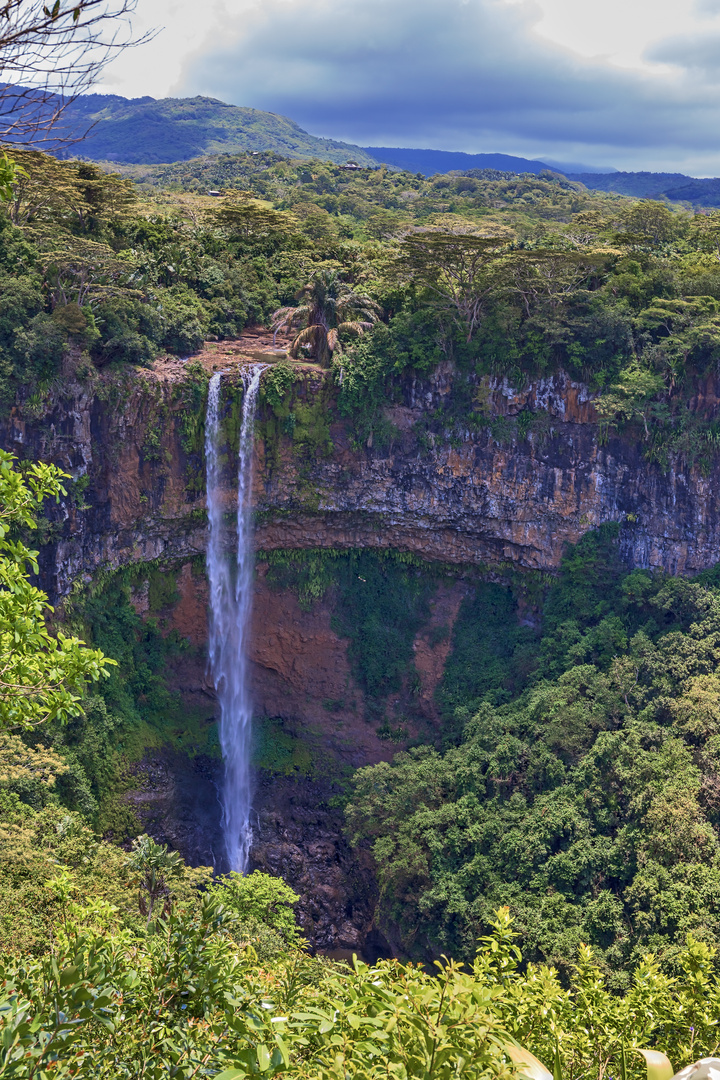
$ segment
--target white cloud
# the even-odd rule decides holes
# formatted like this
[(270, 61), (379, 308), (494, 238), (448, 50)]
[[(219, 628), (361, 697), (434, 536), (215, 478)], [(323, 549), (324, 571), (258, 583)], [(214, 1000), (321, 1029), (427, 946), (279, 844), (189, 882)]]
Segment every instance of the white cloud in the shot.
[(196, 0), (140, 0), (131, 21), (135, 37), (154, 30), (159, 31), (152, 41), (136, 49), (130, 49), (120, 54), (106, 70), (96, 90), (131, 97), (148, 95), (156, 97), (168, 96), (173, 85), (179, 81), (190, 56), (204, 43), (206, 49), (212, 49), (220, 38), (222, 24), (227, 17), (222, 0), (203, 0), (201, 16)]
[(707, 21), (720, 14), (720, 0), (699, 0), (694, 11), (678, 0), (603, 0), (602, 4), (593, 0), (538, 0), (541, 16), (535, 27), (536, 33), (587, 58), (597, 58), (607, 63), (638, 71), (657, 72), (659, 62), (647, 54), (655, 42), (692, 32), (695, 28), (707, 33)]

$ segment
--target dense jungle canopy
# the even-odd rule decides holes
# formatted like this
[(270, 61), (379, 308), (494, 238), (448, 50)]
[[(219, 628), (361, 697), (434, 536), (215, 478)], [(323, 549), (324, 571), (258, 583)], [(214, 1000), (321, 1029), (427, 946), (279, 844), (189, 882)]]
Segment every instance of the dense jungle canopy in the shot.
[[(266, 324), (277, 309), (299, 305), (298, 295), (320, 275), (331, 273), (339, 286), (367, 296), (384, 314), (374, 333), (358, 344), (350, 327), (334, 362), (345, 372), (339, 404), (365, 436), (382, 422), (376, 407), (385, 397), (387, 380), (409, 368), (424, 372), (450, 358), (465, 375), (500, 374), (515, 382), (560, 368), (603, 392), (600, 410), (607, 425), (642, 424), (645, 454), (657, 461), (679, 451), (698, 461), (712, 452), (716, 428), (688, 404), (696, 377), (712, 369), (716, 361), (720, 289), (720, 229), (714, 212), (695, 214), (677, 205), (590, 191), (555, 174), (474, 173), (426, 178), (402, 173), (284, 160), (273, 154), (238, 154), (136, 170), (137, 182), (88, 162), (62, 162), (33, 151), (16, 151), (15, 158), (22, 168), (3, 225), (0, 271), (3, 275), (0, 317), (0, 395), (6, 406), (39, 393), (58, 373), (65, 350), (75, 348), (96, 367), (114, 363), (149, 364), (163, 350), (187, 358), (207, 339), (235, 338), (247, 324)], [(457, 388), (456, 423), (482, 423), (481, 402), (462, 399), (462, 379)]]

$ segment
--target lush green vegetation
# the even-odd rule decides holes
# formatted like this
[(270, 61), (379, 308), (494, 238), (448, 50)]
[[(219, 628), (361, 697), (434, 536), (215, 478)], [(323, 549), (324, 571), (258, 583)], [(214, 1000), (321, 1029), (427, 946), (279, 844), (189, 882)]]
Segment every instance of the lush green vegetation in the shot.
[[(716, 704), (713, 677), (700, 673), (714, 660), (715, 574), (695, 584), (624, 574), (610, 533), (590, 534), (566, 560), (561, 581), (547, 596), (541, 653), (545, 672), (563, 672), (553, 683), (526, 675), (533, 687), (508, 705), (496, 704), (517, 694), (517, 656), (527, 644), (514, 628), (512, 594), (499, 585), (478, 586), (457, 621), (447, 681), (448, 739), (460, 744), (443, 755), (420, 748), (391, 766), (359, 773), (349, 821), (395, 817), (395, 833), (375, 844), (386, 920), (396, 913), (409, 950), (431, 939), (472, 958), (480, 930), (493, 931), (470, 968), (442, 967), (438, 972), (392, 962), (349, 968), (306, 955), (292, 917), (295, 893), (266, 875), (231, 876), (208, 887), (208, 869), (190, 869), (142, 836), (129, 854), (93, 834), (93, 792), (113, 790), (114, 731), (130, 721), (112, 720), (97, 696), (57, 740), (48, 726), (31, 737), (6, 736), (0, 747), (0, 801), (3, 809), (0, 932), (3, 950), (2, 1066), (7, 1076), (239, 1076), (362, 1077), (511, 1077), (513, 1068), (503, 1048), (513, 1038), (556, 1067), (556, 1076), (581, 1077), (624, 1067), (632, 1080), (641, 1076), (637, 1046), (658, 1046), (677, 1064), (716, 1051), (720, 995), (710, 902), (717, 893), (712, 817), (701, 788)], [(274, 569), (311, 602), (339, 582), (380, 583), (396, 595), (427, 593), (428, 585), (413, 585), (414, 567), (366, 555), (277, 561)], [(118, 650), (121, 674), (138, 678), (151, 655), (140, 621), (129, 616), (131, 582), (121, 576), (111, 580), (84, 609), (95, 630)], [(622, 921), (610, 879), (588, 903), (567, 886), (579, 877), (584, 882), (603, 855), (616, 871), (629, 861), (636, 876), (630, 900), (642, 945), (655, 945), (663, 964), (608, 939)], [(474, 897), (483, 863), (497, 875), (489, 893), (507, 896), (529, 955), (558, 957), (562, 972), (520, 961), (506, 913), (476, 906), (468, 923), (467, 884)], [(484, 610), (494, 617), (495, 658), (474, 681), (471, 642), (476, 639)], [(140, 583), (158, 619), (173, 597), (172, 576), (152, 567)], [(149, 669), (135, 691), (150, 716), (159, 673)], [(350, 587), (345, 613), (362, 629), (368, 612)], [(408, 635), (391, 602), (375, 620)], [(655, 678), (642, 680), (621, 665), (640, 656)], [(424, 862), (434, 877), (434, 907), (416, 869)], [(391, 892), (411, 865), (416, 877), (394, 901)], [(458, 859), (483, 840), (486, 848), (462, 869)], [(535, 857), (546, 880), (521, 879)], [(118, 611), (117, 630), (97, 612)], [(585, 931), (596, 951), (577, 944)], [(462, 695), (480, 711), (455, 704)], [(446, 872), (454, 855), (455, 880)], [(678, 678), (685, 693), (672, 695)]]
[[(389, 764), (359, 771), (354, 781), (347, 819), (355, 843), (371, 842), (381, 887), (380, 922), (409, 955), (470, 957), (496, 906), (510, 903), (525, 954), (569, 970), (582, 942), (591, 944), (618, 988), (647, 949), (655, 951), (671, 971), (688, 932), (715, 946), (720, 862), (714, 792), (720, 701), (715, 683), (718, 583), (713, 573), (691, 582), (622, 569), (615, 526), (589, 534), (565, 558), (560, 579), (543, 592), (539, 582), (530, 598), (541, 605), (541, 628), (518, 625), (517, 600), (527, 592), (523, 580), (471, 584), (452, 632), (451, 649), (438, 699), (444, 724), (435, 734), (414, 717), (413, 638), (424, 625), (437, 580), (411, 559), (364, 552), (274, 553), (268, 576), (273, 586), (294, 588), (305, 607), (331, 593), (338, 631), (346, 637), (356, 681), (364, 692), (368, 719), (384, 737), (408, 739), (408, 723), (423, 740)], [(175, 594), (171, 568), (150, 568), (114, 575), (76, 607), (90, 639), (119, 660), (118, 666), (73, 722), (24, 735), (25, 755), (49, 753), (58, 774), (51, 787), (25, 773), (6, 779), (7, 792), (26, 806), (81, 814), (104, 833), (120, 837), (137, 833), (137, 823), (121, 797), (129, 782), (126, 768), (148, 746), (170, 744), (189, 753), (217, 753), (214, 728), (205, 717), (189, 718), (165, 686), (164, 665), (187, 646), (161, 625)], [(266, 721), (258, 737), (258, 766), (289, 776), (310, 776), (314, 768), (309, 745)], [(137, 590), (149, 600), (150, 616), (142, 620), (130, 601)]]
[[(64, 867), (47, 885), (56, 897), (53, 952), (35, 961), (5, 953), (2, 965), (3, 986), (1, 1067), (7, 1077), (141, 1078), (219, 1076), (225, 1080), (282, 1075), (332, 1080), (394, 1076), (442, 1080), (460, 1077), (509, 1079), (526, 1074), (512, 1060), (528, 1060), (519, 1043), (554, 1064), (555, 1078), (605, 1075), (609, 1070), (639, 1080), (642, 1047), (659, 1046), (678, 1064), (716, 1052), (720, 993), (714, 951), (692, 940), (678, 957), (678, 975), (668, 978), (649, 956), (636, 968), (631, 989), (623, 998), (611, 995), (589, 949), (584, 950), (566, 988), (552, 968), (522, 965), (506, 908), (498, 911), (493, 928), (469, 969), (445, 962), (433, 973), (387, 960), (371, 968), (356, 962), (352, 968), (308, 957), (295, 943), (284, 941), (268, 922), (261, 925), (281, 943), (271, 958), (258, 963), (264, 935), (243, 928), (244, 904), (234, 893), (235, 881), (220, 882), (201, 898), (180, 900), (179, 871), (166, 851), (142, 838), (125, 862), (129, 879), (140, 883), (139, 917), (127, 916), (121, 929), (119, 907), (100, 896), (97, 878), (78, 900), (75, 874)], [(262, 874), (255, 889), (288, 915), (292, 894)], [(145, 921), (149, 895), (164, 893), (163, 915)]]
[[(347, 816), (352, 842), (372, 846), (380, 888), (379, 923), (409, 956), (425, 959), (444, 953), (469, 960), (497, 905), (510, 904), (525, 955), (570, 970), (583, 943), (591, 944), (615, 988), (626, 987), (632, 967), (651, 949), (671, 971), (689, 931), (714, 948), (718, 943), (720, 872), (716, 796), (720, 703), (716, 673), (720, 583), (714, 571), (691, 582), (642, 571), (628, 573), (620, 561), (618, 525), (591, 532), (565, 556), (557, 582), (471, 582), (452, 631), (451, 649), (437, 698), (443, 720), (440, 731), (428, 730), (414, 706), (413, 638), (426, 621), (437, 579), (408, 560), (366, 552), (273, 552), (268, 579), (277, 587), (292, 587), (306, 607), (329, 593), (334, 597), (336, 628), (347, 637), (355, 676), (365, 694), (367, 717), (383, 736), (408, 738), (408, 725), (418, 733), (414, 746), (389, 763), (362, 769), (354, 776)], [(518, 601), (536, 612), (533, 625), (520, 625)]]
[[(711, 571), (691, 582), (623, 568), (616, 526), (589, 533), (565, 557), (558, 580), (548, 582), (496, 568), (491, 581), (474, 572), (455, 625), (432, 630), (451, 639), (435, 729), (419, 718), (413, 643), (430, 619), (430, 603), (443, 572), (397, 554), (320, 551), (268, 555), (270, 584), (295, 590), (305, 608), (328, 596), (371, 722), (381, 736), (408, 746), (394, 761), (358, 771), (346, 803), (348, 836), (373, 852), (380, 889), (379, 923), (405, 956), (428, 962), (444, 953), (468, 965), (431, 970), (394, 963), (348, 969), (306, 956), (291, 914), (294, 893), (266, 877), (211, 881), (144, 837), (124, 796), (143, 748), (169, 744), (188, 753), (217, 754), (213, 723), (188, 713), (169, 689), (165, 671), (189, 648), (165, 623), (177, 593), (173, 566), (153, 565), (104, 576), (73, 596), (63, 616), (77, 634), (118, 662), (81, 703), (83, 683), (103, 666), (100, 654), (68, 650), (95, 663), (60, 675), (42, 726), (4, 735), (0, 744), (3, 865), (0, 871), (0, 940), (4, 952), (3, 1076), (268, 1076), (284, 1071), (310, 1077), (511, 1077), (504, 1044), (515, 1037), (568, 1077), (641, 1072), (624, 1051), (654, 1043), (678, 1064), (715, 1049), (720, 1010), (716, 950), (720, 944), (720, 682), (720, 576)], [(331, 421), (344, 418), (359, 449), (397, 438), (383, 411), (405, 373), (423, 377), (444, 361), (453, 381), (445, 405), (414, 428), (418, 449), (488, 427), (498, 442), (548, 435), (547, 416), (529, 413), (501, 422), (488, 407), (491, 376), (518, 384), (563, 370), (599, 392), (599, 438), (626, 431), (654, 462), (709, 465), (720, 438), (715, 418), (694, 400), (699, 380), (714, 378), (720, 354), (720, 225), (713, 217), (587, 190), (554, 176), (474, 175), (425, 178), (244, 154), (170, 166), (136, 185), (89, 165), (18, 153), (25, 172), (8, 181), (11, 197), (0, 233), (0, 398), (35, 420), (68, 374), (113, 389), (94, 369), (149, 364), (164, 350), (183, 357), (275, 314), (306, 363), (281, 362), (264, 378), (259, 432), (274, 468), (282, 437), (291, 438), (300, 463), (332, 450)], [(306, 779), (319, 767), (316, 752), (271, 718), (259, 730), (256, 760), (268, 772)], [(180, 394), (182, 446), (198, 487), (206, 374), (189, 364)], [(1, 590), (10, 606), (33, 558), (11, 535), (3, 540), (11, 574)], [(40, 637), (23, 654), (28, 670), (57, 646), (41, 620), (43, 597), (27, 594)], [(159, 461), (164, 406), (158, 405), (142, 454)], [(17, 521), (29, 529), (50, 475), (28, 470), (39, 486)], [(240, 395), (227, 378), (227, 440), (237, 439)], [(509, 906), (525, 960), (515, 953), (503, 905)], [(219, 201), (199, 194), (212, 184), (225, 189)]]
[[(219, 745), (211, 708), (189, 708), (168, 685), (168, 665), (192, 654), (188, 641), (166, 626), (165, 617), (177, 598), (176, 567), (147, 564), (102, 577), (90, 588), (78, 593), (64, 605), (63, 624), (100, 649), (85, 650), (91, 660), (104, 654), (114, 658), (101, 680), (92, 683), (89, 694), (80, 699), (78, 682), (61, 685), (62, 696), (56, 695), (60, 711), (48, 712), (46, 721), (7, 736), (0, 754), (0, 793), (7, 792), (14, 812), (24, 813), (26, 807), (49, 813), (47, 828), (68, 814), (80, 815), (85, 829), (121, 844), (136, 836), (142, 827), (125, 793), (143, 782), (133, 769), (149, 750), (166, 747), (189, 756), (219, 757)], [(142, 619), (135, 607), (139, 596), (147, 607), (146, 617)]]
[(357, 774), (347, 820), (355, 842), (369, 841), (376, 858), (381, 892), (381, 917), (410, 955), (472, 957), (476, 940), (499, 903), (511, 904), (526, 955), (566, 967), (576, 960), (581, 943), (591, 944), (619, 987), (627, 984), (627, 970), (651, 949), (671, 968), (688, 931), (714, 946), (718, 942), (720, 874), (716, 803), (718, 722), (717, 641), (720, 600), (715, 572), (691, 582), (622, 568), (612, 527), (588, 534), (563, 562), (560, 579), (546, 592), (540, 633), (518, 627), (511, 591), (493, 583), (477, 587), (460, 612), (440, 697), (447, 721), (439, 746), (419, 746)]
[(66, 722), (81, 715), (81, 701), (87, 686), (109, 676), (109, 665), (115, 665), (100, 650), (88, 648), (83, 641), (62, 631), (52, 634), (47, 619), (53, 610), (45, 593), (30, 583), (30, 575), (38, 573), (38, 552), (28, 548), (19, 535), (21, 531), (31, 534), (37, 527), (38, 512), (46, 498), (66, 493), (62, 483), (68, 476), (53, 465), (43, 463), (28, 465), (23, 472), (15, 468), (14, 456), (0, 449), (0, 657), (0, 729), (26, 729), (48, 722)]
[[(269, 154), (229, 154), (145, 170), (136, 183), (86, 162), (58, 162), (36, 152), (16, 152), (25, 174), (16, 176), (0, 236), (0, 395), (6, 406), (18, 401), (35, 414), (67, 363), (79, 378), (89, 378), (93, 365), (150, 363), (163, 350), (186, 358), (209, 339), (235, 338), (247, 324), (268, 322), (278, 310), (277, 328), (294, 330), (293, 355), (331, 365), (340, 410), (360, 442), (393, 438), (382, 411), (403, 372), (428, 373), (443, 359), (454, 362), (454, 389), (444, 413), (427, 419), (428, 435), (452, 438), (493, 423), (486, 409), (487, 378), (501, 375), (517, 385), (561, 369), (599, 391), (602, 431), (628, 428), (641, 440), (646, 457), (667, 465), (676, 455), (707, 468), (720, 438), (713, 415), (694, 403), (698, 381), (716, 371), (720, 327), (720, 276), (716, 270), (719, 227), (714, 216), (584, 188), (552, 173), (515, 175), (489, 171), (433, 177), (376, 170), (349, 170), (325, 161), (298, 162)], [(522, 438), (544, 418), (531, 416), (504, 435)], [(222, 191), (220, 200), (206, 197), (210, 186)]]

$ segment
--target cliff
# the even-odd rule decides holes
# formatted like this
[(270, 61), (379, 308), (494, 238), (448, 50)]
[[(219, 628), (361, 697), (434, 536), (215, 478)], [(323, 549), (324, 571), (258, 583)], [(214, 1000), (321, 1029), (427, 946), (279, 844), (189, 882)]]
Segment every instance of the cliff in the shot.
[[(623, 554), (629, 566), (656, 568), (679, 574), (699, 571), (718, 561), (720, 523), (712, 494), (717, 485), (720, 461), (706, 474), (677, 460), (666, 469), (643, 459), (643, 444), (613, 433), (601, 442), (589, 390), (560, 373), (519, 390), (498, 379), (483, 386), (482, 411), (474, 424), (446, 439), (422, 427), (453, 395), (453, 371), (445, 365), (426, 380), (408, 379), (399, 388), (399, 400), (385, 409), (392, 433), (386, 444), (354, 448), (346, 425), (333, 410), (334, 390), (327, 375), (308, 365), (291, 391), (295, 430), (285, 435), (267, 403), (259, 409), (254, 498), (258, 549), (371, 547), (413, 552), (427, 560), (466, 565), (509, 563), (521, 568), (550, 571), (557, 567), (565, 546), (604, 521), (621, 522)], [(56, 461), (79, 481), (57, 510), (48, 511), (52, 523), (42, 554), (43, 583), (54, 598), (66, 595), (75, 579), (88, 580), (98, 569), (158, 558), (181, 558), (205, 552), (204, 473), (202, 450), (203, 392), (177, 362), (163, 362), (152, 370), (93, 376), (83, 383), (70, 375), (31, 416), (16, 408), (0, 425), (0, 444), (23, 457)], [(720, 391), (710, 384), (698, 388), (697, 407), (715, 413)], [(234, 463), (227, 462), (228, 506), (235, 496)], [(503, 428), (502, 420), (529, 415), (535, 424)], [(225, 407), (232, 414), (238, 391)]]

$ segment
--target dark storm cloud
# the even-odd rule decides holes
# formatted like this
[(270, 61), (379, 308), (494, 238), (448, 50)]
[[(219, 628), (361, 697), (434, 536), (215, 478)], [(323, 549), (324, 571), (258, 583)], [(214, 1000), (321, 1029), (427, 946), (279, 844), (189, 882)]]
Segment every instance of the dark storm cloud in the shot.
[(213, 42), (186, 67), (181, 91), (210, 93), (222, 99), (289, 115), (313, 132), (375, 144), (426, 145), (473, 150), (529, 145), (594, 149), (606, 156), (611, 149), (674, 148), (686, 155), (720, 151), (717, 141), (708, 145), (708, 132), (720, 131), (720, 92), (693, 77), (693, 65), (704, 63), (702, 48), (689, 40), (664, 43), (655, 53), (676, 51), (673, 61), (688, 70), (676, 78), (644, 75), (581, 59), (532, 33), (540, 13), (532, 3), (509, 6), (489, 0), (266, 0), (261, 5), (227, 22), (225, 40)]

